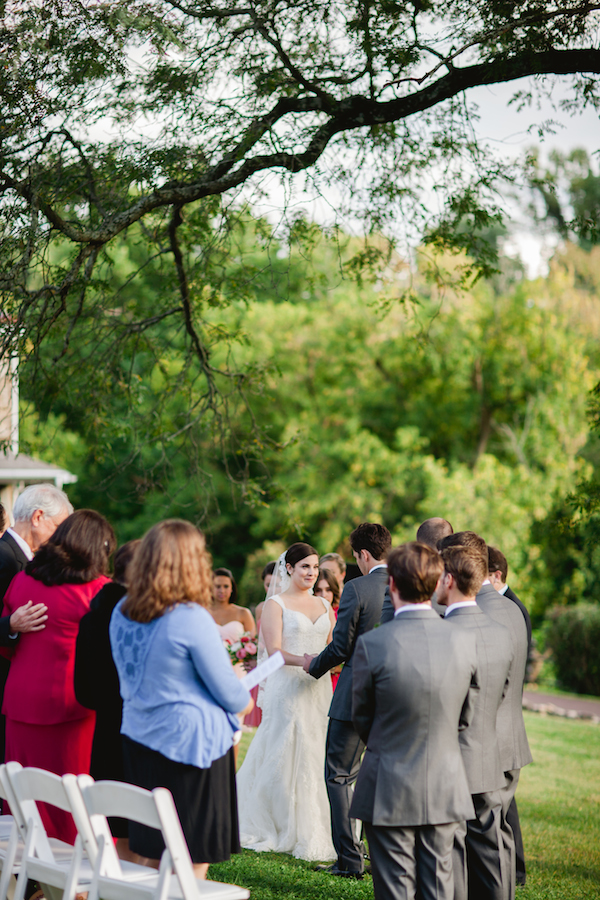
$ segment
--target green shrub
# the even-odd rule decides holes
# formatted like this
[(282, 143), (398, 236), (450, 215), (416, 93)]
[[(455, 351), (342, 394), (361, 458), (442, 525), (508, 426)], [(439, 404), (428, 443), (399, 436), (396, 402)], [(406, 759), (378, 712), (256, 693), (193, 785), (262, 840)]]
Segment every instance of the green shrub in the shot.
[(564, 688), (585, 694), (600, 695), (600, 604), (581, 603), (574, 606), (556, 608), (550, 612), (548, 629), (546, 635), (546, 644), (552, 651), (558, 680)]

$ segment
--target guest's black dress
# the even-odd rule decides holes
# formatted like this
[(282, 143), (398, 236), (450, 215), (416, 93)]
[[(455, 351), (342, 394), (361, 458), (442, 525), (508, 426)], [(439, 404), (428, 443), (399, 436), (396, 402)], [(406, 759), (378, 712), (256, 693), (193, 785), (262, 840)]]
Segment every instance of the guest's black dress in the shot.
[[(76, 698), (85, 707), (96, 710), (96, 724), (93, 741), (90, 772), (94, 779), (126, 781), (123, 764), (122, 738), (120, 733), (122, 717), (122, 702), (117, 671), (112, 656), (109, 635), (109, 623), (115, 606), (126, 593), (126, 587), (116, 582), (105, 585), (93, 599), (88, 613), (81, 619), (76, 647), (74, 682)], [(128, 823), (125, 819), (110, 818), (111, 831), (115, 837), (128, 837)]]

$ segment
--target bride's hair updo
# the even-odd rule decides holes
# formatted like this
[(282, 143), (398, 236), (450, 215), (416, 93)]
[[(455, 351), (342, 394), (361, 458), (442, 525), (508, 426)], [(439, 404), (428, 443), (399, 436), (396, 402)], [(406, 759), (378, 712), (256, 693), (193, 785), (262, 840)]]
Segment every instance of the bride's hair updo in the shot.
[(287, 551), (285, 557), (285, 563), (290, 565), (293, 567), (303, 559), (311, 555), (318, 555), (317, 550), (309, 544), (302, 542), (297, 542), (290, 546)]

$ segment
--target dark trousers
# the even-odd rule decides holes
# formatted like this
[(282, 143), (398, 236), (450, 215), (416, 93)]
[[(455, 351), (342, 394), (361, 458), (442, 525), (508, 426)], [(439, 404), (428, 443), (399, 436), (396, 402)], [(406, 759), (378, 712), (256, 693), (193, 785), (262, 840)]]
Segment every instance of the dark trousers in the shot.
[(453, 862), (455, 886), (454, 900), (508, 900), (510, 892), (510, 861), (505, 851), (502, 830), (502, 808), (500, 791), (493, 791), (472, 795), (476, 818), (458, 826), (454, 839)]
[(518, 811), (515, 797), (513, 795), (513, 799), (509, 807), (506, 817), (508, 823), (512, 830), (514, 836), (515, 848), (516, 874), (516, 883), (519, 885), (525, 885), (526, 881), (526, 868), (523, 841)]
[(372, 867), (375, 900), (430, 900), (454, 900), (454, 884), (452, 864), (452, 853), (454, 834), (458, 823), (409, 827), (398, 826), (394, 827), (375, 826), (365, 822), (365, 827)]
[(325, 778), (331, 813), (332, 838), (338, 857), (338, 867), (343, 870), (362, 873), (364, 869), (363, 847), (356, 835), (356, 820), (350, 817), (350, 806), (353, 795), (352, 787), (358, 776), (362, 754), (365, 746), (349, 721), (330, 719), (327, 736), (325, 767)]

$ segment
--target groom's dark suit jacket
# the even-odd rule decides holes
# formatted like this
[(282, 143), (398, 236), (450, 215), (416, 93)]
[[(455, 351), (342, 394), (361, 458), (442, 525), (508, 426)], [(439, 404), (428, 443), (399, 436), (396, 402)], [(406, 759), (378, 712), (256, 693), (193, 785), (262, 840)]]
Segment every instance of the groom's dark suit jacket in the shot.
[[(12, 536), (5, 532), (0, 539), (0, 602), (3, 598), (10, 584), (15, 575), (24, 569), (28, 561), (26, 556)], [(8, 646), (10, 642), (9, 635), (9, 616), (2, 616), (0, 620), (0, 645)]]
[(372, 630), (380, 620), (385, 591), (388, 581), (388, 568), (384, 566), (371, 571), (368, 575), (359, 577), (348, 582), (344, 587), (340, 601), (337, 619), (330, 644), (312, 661), (309, 671), (313, 677), (319, 678), (332, 668), (344, 662), (343, 668), (335, 690), (329, 712), (329, 718), (352, 722), (352, 664), (356, 642), (361, 635)]
[[(0, 539), (0, 601), (2, 601), (14, 576), (25, 568), (28, 561), (26, 556), (12, 536), (5, 532)], [(10, 616), (1, 616), (0, 621), (0, 646), (10, 646), (14, 641), (9, 638), (10, 624)], [(3, 699), (4, 689), (8, 675), (10, 662), (6, 659), (0, 656), (0, 709)], [(5, 717), (0, 715), (0, 762), (4, 762), (5, 754)]]

